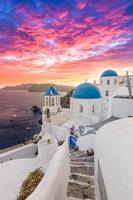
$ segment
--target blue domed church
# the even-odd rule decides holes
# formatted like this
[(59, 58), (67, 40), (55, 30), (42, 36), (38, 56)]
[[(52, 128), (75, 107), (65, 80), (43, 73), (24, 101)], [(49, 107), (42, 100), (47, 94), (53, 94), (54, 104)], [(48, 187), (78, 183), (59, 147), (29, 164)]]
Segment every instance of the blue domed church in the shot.
[(81, 115), (87, 117), (91, 117), (97, 119), (96, 121), (100, 121), (101, 115), (102, 102), (100, 90), (93, 84), (86, 82), (79, 84), (74, 90), (71, 99), (71, 103), (70, 107), (71, 111), (75, 114)]
[[(71, 116), (82, 116), (88, 119), (89, 119), (90, 122), (95, 123), (106, 119), (110, 117), (112, 112), (111, 107), (112, 103), (111, 105), (112, 96), (116, 93), (114, 92), (118, 89), (119, 83), (119, 77), (116, 71), (111, 69), (109, 69), (104, 71), (101, 75), (99, 79), (99, 84), (98, 86), (94, 84), (87, 82), (87, 81), (80, 84), (76, 87), (75, 88), (70, 99), (70, 105), (69, 114), (70, 116), (68, 117), (68, 112), (65, 117), (67, 118), (71, 118)], [(51, 86), (46, 89), (46, 90), (44, 94), (43, 121), (44, 122), (49, 122), (49, 121), (53, 122), (57, 121), (56, 117), (59, 112), (65, 112), (65, 110), (61, 108), (60, 99), (60, 95), (58, 91), (55, 87)]]

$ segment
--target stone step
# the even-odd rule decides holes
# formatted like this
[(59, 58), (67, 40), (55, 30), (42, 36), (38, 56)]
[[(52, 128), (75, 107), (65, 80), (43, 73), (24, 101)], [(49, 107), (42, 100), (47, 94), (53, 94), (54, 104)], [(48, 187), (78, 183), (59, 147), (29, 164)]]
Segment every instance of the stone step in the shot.
[[(67, 199), (65, 200), (81, 200), (83, 199), (71, 197), (67, 197)], [(85, 200), (93, 200), (89, 198), (87, 199)]]
[(80, 182), (78, 181), (70, 180), (68, 184), (67, 192), (67, 196), (69, 197), (73, 197), (81, 199), (87, 199), (89, 198), (94, 199), (95, 194), (95, 190), (94, 187), (87, 183)]
[(94, 176), (94, 168), (95, 167), (91, 166), (85, 165), (87, 166), (79, 165), (71, 165), (71, 170), (70, 168), (72, 174), (73, 173), (80, 173), (85, 175)]
[(85, 165), (94, 166), (94, 163), (84, 162), (77, 162), (71, 161), (70, 164), (73, 165)]
[(73, 180), (87, 183), (91, 185), (94, 185), (94, 176), (82, 175), (84, 174), (76, 173), (72, 173), (70, 176), (70, 180)]
[(71, 153), (76, 152), (74, 151), (76, 150), (72, 149), (68, 151), (70, 152), (68, 153)]
[(70, 156), (75, 156), (85, 154), (87, 155), (85, 151), (77, 151), (75, 152), (70, 154)]
[(94, 163), (94, 156), (92, 156), (83, 158), (82, 157), (80, 158), (71, 158), (71, 161), (74, 162), (87, 162)]
[(83, 152), (79, 153), (79, 154), (74, 156), (70, 156), (71, 160), (72, 159), (75, 158), (73, 159), (78, 158), (88, 158), (87, 154), (84, 152)]
[(78, 152), (84, 152), (80, 150), (75, 151), (73, 148), (73, 150), (69, 150), (69, 153), (72, 154)]
[(75, 151), (69, 155), (71, 155), (71, 157), (76, 156), (80, 154), (85, 153), (84, 151)]

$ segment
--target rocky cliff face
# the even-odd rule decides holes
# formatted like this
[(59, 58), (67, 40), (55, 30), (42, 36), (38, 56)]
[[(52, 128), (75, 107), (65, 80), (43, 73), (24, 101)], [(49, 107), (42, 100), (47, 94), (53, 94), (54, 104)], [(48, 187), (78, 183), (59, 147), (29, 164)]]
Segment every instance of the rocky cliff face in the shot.
[[(33, 92), (44, 92), (46, 89), (47, 88), (52, 85), (48, 83), (39, 84), (29, 83), (28, 84), (24, 84), (13, 86), (7, 86), (1, 89), (4, 90), (27, 90)], [(58, 91), (65, 92), (72, 90), (73, 87), (71, 86), (67, 86), (55, 84), (53, 85)]]
[(67, 92), (67, 94), (61, 98), (61, 106), (64, 108), (70, 108), (70, 97), (72, 96), (73, 88), (71, 91)]
[(29, 90), (33, 84), (34, 83), (30, 83), (26, 84), (22, 84), (14, 86), (7, 86), (1, 89), (4, 90)]
[[(30, 87), (29, 91), (36, 92), (44, 92), (42, 91), (46, 90), (46, 88), (47, 88), (52, 85), (48, 83), (43, 83), (45, 84), (34, 84)], [(65, 92), (69, 91), (74, 87), (70, 86), (67, 86), (55, 84), (52, 84), (54, 88), (55, 87), (58, 91)]]

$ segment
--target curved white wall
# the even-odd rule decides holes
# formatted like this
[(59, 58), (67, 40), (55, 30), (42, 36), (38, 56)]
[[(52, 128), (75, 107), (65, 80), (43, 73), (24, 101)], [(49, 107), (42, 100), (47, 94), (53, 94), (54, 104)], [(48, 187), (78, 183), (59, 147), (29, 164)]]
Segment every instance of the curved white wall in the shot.
[(16, 159), (23, 158), (29, 158), (36, 157), (33, 155), (37, 152), (38, 148), (37, 144), (28, 144), (30, 145), (26, 145), (13, 150), (11, 150), (7, 152), (0, 154), (0, 163)]
[(51, 161), (47, 171), (43, 179), (37, 188), (27, 200), (45, 200), (43, 199), (50, 200), (66, 200), (67, 186), (70, 173), (69, 153), (68, 146), (67, 142), (65, 142), (59, 149)]
[(44, 160), (45, 158), (45, 163), (49, 163), (53, 157), (55, 153), (56, 153), (58, 149), (58, 145), (56, 139), (51, 144), (47, 144), (43, 142), (43, 137), (38, 143), (38, 154), (37, 158), (40, 159)]
[[(98, 186), (98, 175), (99, 177), (99, 182), (103, 183), (100, 185), (101, 189), (102, 198), (100, 199), (107, 200), (132, 200), (133, 198), (133, 189), (132, 185), (133, 179), (133, 128), (132, 130), (133, 122), (133, 118), (126, 118), (109, 123), (104, 126), (98, 131), (97, 132), (95, 140), (95, 176), (97, 185), (95, 186)], [(97, 194), (97, 199), (99, 199), (98, 187), (96, 188)], [(101, 175), (99, 176), (98, 173), (101, 167)], [(100, 168), (98, 166), (98, 161), (100, 165)], [(102, 182), (102, 178), (103, 176), (103, 180)], [(106, 199), (106, 195), (107, 193), (107, 197)]]
[[(23, 149), (22, 146), (20, 151), (15, 151), (13, 156), (20, 159), (16, 159), (6, 162), (0, 164), (0, 181), (1, 179), (0, 189), (1, 199), (6, 200), (15, 200), (20, 191), (21, 186), (24, 181), (29, 174), (31, 172), (38, 168), (41, 168), (45, 173), (47, 169), (51, 160), (55, 154), (58, 149), (57, 144), (57, 142), (51, 141), (52, 143), (49, 144), (44, 141), (43, 143), (43, 137), (42, 140), (39, 141), (38, 149), (39, 149), (38, 153), (39, 153), (37, 157), (33, 158), (25, 157), (22, 159), (22, 156), (29, 154), (32, 148), (27, 148)], [(21, 155), (21, 160), (20, 158)]]

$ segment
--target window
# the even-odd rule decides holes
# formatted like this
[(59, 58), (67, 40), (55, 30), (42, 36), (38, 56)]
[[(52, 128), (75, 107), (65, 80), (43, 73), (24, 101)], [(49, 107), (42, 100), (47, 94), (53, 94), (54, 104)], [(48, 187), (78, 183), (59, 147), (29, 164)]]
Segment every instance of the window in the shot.
[(54, 97), (52, 97), (52, 106), (54, 106)]
[(110, 80), (107, 80), (107, 85), (110, 85)]
[(60, 97), (56, 97), (58, 98), (57, 105), (60, 105)]
[(58, 106), (58, 97), (56, 95), (56, 106)]
[(49, 104), (50, 108), (52, 104), (51, 100), (52, 100), (50, 95), (49, 97)]
[(101, 86), (103, 84), (103, 80), (101, 80)]
[(83, 113), (83, 105), (80, 105), (80, 113)]
[(46, 106), (48, 106), (48, 97), (46, 97)]
[(115, 78), (115, 86), (117, 84), (117, 80)]
[(95, 106), (93, 104), (92, 109), (92, 113), (95, 113)]
[(47, 119), (50, 118), (50, 110), (47, 108), (45, 111), (47, 118)]
[(105, 95), (108, 96), (109, 96), (109, 91), (106, 91)]

